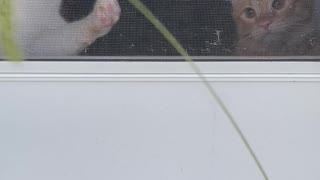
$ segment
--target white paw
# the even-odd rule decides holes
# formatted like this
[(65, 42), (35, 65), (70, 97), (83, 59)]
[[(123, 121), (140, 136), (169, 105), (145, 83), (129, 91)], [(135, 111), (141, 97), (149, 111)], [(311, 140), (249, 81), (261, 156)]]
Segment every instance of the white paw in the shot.
[(95, 39), (108, 33), (116, 22), (118, 21), (120, 16), (121, 10), (117, 0), (97, 0), (95, 7), (92, 13), (89, 18), (90, 23), (89, 24), (89, 31), (91, 35), (92, 38)]

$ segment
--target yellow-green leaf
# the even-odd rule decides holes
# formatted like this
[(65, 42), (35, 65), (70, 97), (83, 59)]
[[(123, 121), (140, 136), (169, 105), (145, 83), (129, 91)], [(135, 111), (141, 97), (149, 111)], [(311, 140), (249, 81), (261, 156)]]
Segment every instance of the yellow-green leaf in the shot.
[(18, 61), (22, 60), (21, 52), (18, 46), (17, 45), (15, 35), (15, 27), (13, 23), (12, 2), (14, 0), (0, 0), (0, 45), (3, 52), (6, 57), (10, 60), (14, 61)]

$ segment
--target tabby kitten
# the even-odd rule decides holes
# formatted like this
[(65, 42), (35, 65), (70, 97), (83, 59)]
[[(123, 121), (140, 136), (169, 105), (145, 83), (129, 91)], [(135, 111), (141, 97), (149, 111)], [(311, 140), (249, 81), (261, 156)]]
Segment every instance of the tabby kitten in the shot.
[(258, 56), (262, 55), (266, 56), (281, 55), (320, 55), (320, 32), (319, 34), (317, 19), (314, 12), (315, 11), (314, 0), (232, 0), (233, 12), (232, 14), (237, 27), (238, 37), (238, 41), (236, 47), (236, 51), (238, 55)]

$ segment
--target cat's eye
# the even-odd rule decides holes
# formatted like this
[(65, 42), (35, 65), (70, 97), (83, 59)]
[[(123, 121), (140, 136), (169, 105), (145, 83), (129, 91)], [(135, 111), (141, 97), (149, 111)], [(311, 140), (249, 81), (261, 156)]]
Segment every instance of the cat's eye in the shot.
[(285, 0), (274, 0), (272, 4), (272, 8), (276, 10), (279, 10), (283, 8), (285, 4)]
[(245, 8), (247, 9), (244, 9), (245, 16), (248, 18), (250, 18), (250, 19), (255, 17), (256, 15), (256, 13), (254, 9), (250, 8)]

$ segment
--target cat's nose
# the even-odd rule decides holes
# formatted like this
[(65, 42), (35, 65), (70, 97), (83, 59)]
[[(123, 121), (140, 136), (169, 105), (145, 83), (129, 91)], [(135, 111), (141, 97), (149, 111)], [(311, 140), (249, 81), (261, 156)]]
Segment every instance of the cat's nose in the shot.
[(258, 26), (261, 28), (262, 28), (267, 31), (269, 31), (269, 28), (272, 23), (272, 21), (270, 20), (265, 20), (260, 22), (259, 22)]

